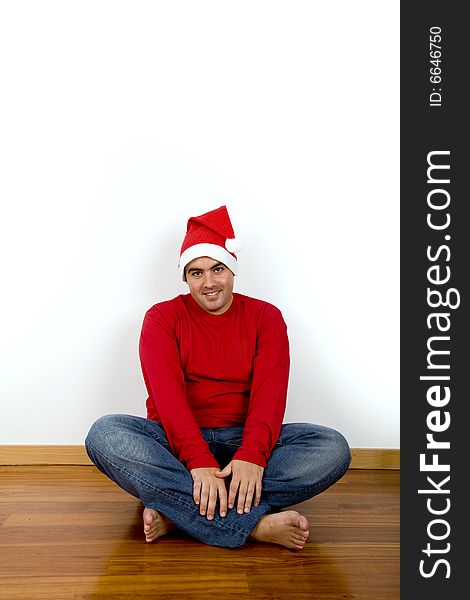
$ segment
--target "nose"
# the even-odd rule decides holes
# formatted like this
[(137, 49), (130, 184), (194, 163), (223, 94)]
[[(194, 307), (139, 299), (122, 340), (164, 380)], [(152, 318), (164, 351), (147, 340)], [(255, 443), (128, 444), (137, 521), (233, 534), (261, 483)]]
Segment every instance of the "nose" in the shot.
[(213, 273), (210, 271), (205, 274), (204, 283), (204, 287), (207, 288), (212, 288), (214, 284)]

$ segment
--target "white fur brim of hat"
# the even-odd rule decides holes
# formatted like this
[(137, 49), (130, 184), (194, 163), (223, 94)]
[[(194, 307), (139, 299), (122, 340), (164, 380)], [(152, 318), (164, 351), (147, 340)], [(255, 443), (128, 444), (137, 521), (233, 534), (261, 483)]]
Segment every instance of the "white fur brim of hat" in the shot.
[[(238, 267), (237, 260), (232, 256), (228, 250), (216, 244), (205, 243), (201, 243), (189, 247), (181, 254), (178, 266), (180, 270), (183, 281), (185, 281), (185, 275), (184, 271), (186, 266), (194, 259), (206, 256), (215, 260), (219, 261), (225, 265), (236, 275), (238, 275)], [(227, 240), (227, 242), (232, 242), (235, 240)], [(228, 247), (234, 247), (233, 244)], [(236, 247), (241, 248), (238, 244)], [(236, 250), (232, 250), (234, 253)]]

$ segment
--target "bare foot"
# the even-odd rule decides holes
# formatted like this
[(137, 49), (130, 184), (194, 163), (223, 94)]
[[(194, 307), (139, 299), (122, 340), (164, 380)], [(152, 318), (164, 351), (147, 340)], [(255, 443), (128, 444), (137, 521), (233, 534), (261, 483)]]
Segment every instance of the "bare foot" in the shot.
[(150, 508), (144, 508), (143, 514), (144, 532), (147, 542), (151, 542), (175, 529), (176, 527), (169, 519), (155, 510)]
[(259, 541), (278, 544), (289, 548), (298, 550), (302, 549), (309, 536), (309, 524), (306, 518), (299, 513), (291, 510), (263, 516), (251, 534), (252, 539)]

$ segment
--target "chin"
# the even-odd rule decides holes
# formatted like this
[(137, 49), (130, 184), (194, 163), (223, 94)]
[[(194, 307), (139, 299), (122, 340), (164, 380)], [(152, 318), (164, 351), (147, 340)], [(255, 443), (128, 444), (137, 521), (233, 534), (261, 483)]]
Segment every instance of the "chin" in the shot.
[(220, 310), (226, 305), (226, 301), (222, 298), (218, 299), (218, 301), (216, 302), (212, 302), (208, 301), (204, 298), (202, 301), (202, 305), (206, 311), (211, 312), (215, 312)]
[(204, 304), (205, 309), (210, 312), (213, 312), (221, 310), (224, 306), (224, 304), (218, 303), (217, 305), (209, 304)]

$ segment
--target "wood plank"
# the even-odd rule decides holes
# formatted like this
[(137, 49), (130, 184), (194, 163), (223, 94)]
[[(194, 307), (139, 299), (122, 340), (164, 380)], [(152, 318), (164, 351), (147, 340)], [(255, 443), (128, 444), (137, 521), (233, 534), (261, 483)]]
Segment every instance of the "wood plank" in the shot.
[[(92, 465), (83, 445), (0, 445), (0, 465)], [(351, 452), (352, 458), (351, 468), (364, 469), (400, 469), (400, 449), (374, 448), (353, 448)]]
[(86, 452), (84, 445), (0, 445), (0, 465), (90, 465), (92, 464)]
[(352, 448), (351, 451), (352, 459), (351, 464), (351, 468), (360, 469), (400, 469), (400, 449), (368, 448)]
[(205, 545), (177, 530), (153, 544), (146, 544), (142, 532), (142, 506), (140, 502), (117, 487), (93, 466), (2, 466), (0, 470), (0, 548), (0, 600), (58, 600), (180, 598), (226, 598), (324, 600), (350, 599), (361, 600), (399, 600), (399, 471), (388, 469), (373, 470), (352, 469), (337, 483), (319, 496), (293, 507), (307, 517), (310, 523), (311, 536), (301, 553), (275, 545), (249, 542), (241, 549), (229, 550)]

